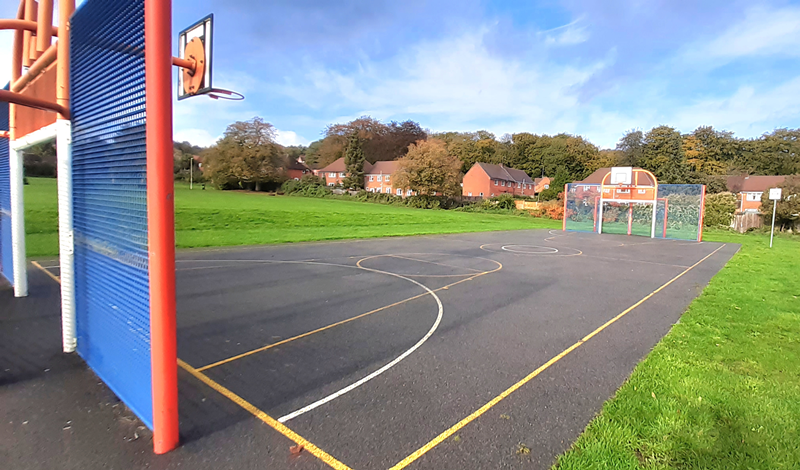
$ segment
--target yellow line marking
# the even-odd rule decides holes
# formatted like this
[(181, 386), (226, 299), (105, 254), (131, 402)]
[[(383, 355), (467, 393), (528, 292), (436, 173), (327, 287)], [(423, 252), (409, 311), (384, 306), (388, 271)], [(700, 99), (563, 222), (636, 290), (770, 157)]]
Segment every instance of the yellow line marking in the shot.
[(206, 376), (199, 371), (180, 359), (178, 359), (178, 365), (186, 371), (207, 385), (280, 433), (297, 444), (303, 447), (303, 450), (307, 451), (331, 467), (337, 470), (352, 470), (351, 468), (339, 461), (287, 427), (225, 387)]
[(395, 465), (389, 470), (401, 470), (413, 462), (471, 422), (479, 417), (498, 403), (526, 384), (545, 370), (579, 347), (646, 301), (723, 248), (724, 244), (711, 253), (664, 284), (624, 311), (602, 325), (545, 363), (527, 376), (504, 391), (499, 395), (477, 410), (453, 426)]
[[(196, 369), (201, 372), (239, 359), (294, 341), (350, 322), (410, 301), (429, 295), (428, 291), (358, 315), (320, 328), (255, 349)], [(469, 278), (464, 279), (433, 290), (434, 293), (476, 278), (485, 274), (490, 274), (498, 271), (502, 268), (502, 264), (497, 262), (498, 266), (495, 270), (478, 273)], [(367, 258), (357, 261), (357, 267), (361, 268), (363, 267), (359, 264)]]
[(60, 284), (60, 277), (53, 274), (49, 272), (46, 268), (42, 267), (39, 263), (35, 261), (31, 261), (31, 265), (32, 263), (33, 265), (41, 270), (51, 278)]

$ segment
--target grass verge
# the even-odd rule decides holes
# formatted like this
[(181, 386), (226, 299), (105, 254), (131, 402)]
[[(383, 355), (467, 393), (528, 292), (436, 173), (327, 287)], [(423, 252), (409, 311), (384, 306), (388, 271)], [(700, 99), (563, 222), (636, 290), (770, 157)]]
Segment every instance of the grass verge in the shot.
[[(175, 202), (176, 218), (176, 243), (179, 248), (267, 244), (292, 242), (397, 236), (561, 227), (561, 221), (534, 218), (523, 216), (419, 209), (351, 201), (284, 196), (270, 196), (264, 193), (252, 193), (195, 189), (189, 190), (188, 185), (176, 184)], [(55, 179), (29, 178), (30, 184), (25, 187), (27, 250), (29, 256), (51, 256), (58, 254), (58, 240), (56, 183)]]
[(605, 405), (568, 452), (560, 457), (554, 467), (560, 470), (587, 469), (800, 469), (800, 274), (800, 240), (796, 237), (776, 237), (774, 248), (769, 248), (769, 235), (755, 234), (742, 235), (711, 230), (705, 240), (740, 243), (742, 249), (713, 279), (669, 333), (635, 369), (631, 377)]

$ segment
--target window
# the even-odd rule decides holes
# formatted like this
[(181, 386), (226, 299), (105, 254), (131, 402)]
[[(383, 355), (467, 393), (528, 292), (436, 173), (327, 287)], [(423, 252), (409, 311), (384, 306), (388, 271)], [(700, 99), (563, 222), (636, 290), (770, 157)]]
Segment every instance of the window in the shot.
[(549, 184), (547, 184), (543, 187), (546, 189), (549, 189), (550, 185), (549, 187)]
[(386, 183), (390, 182), (390, 175), (386, 175), (385, 178), (385, 182), (388, 182)]
[(479, 196), (483, 197), (484, 193), (482, 192), (478, 194), (481, 195)]
[(402, 189), (398, 188), (396, 191), (396, 194), (399, 196), (403, 195), (402, 194)]
[(377, 181), (380, 182), (382, 181), (382, 175), (378, 175), (377, 177)]
[(344, 177), (347, 175), (343, 172), (339, 173), (340, 177)]
[(498, 184), (498, 180), (494, 180), (494, 185), (497, 186)]
[(299, 181), (299, 178), (294, 178), (295, 181)]
[(761, 199), (762, 193), (756, 192), (750, 192), (746, 193), (746, 200), (751, 202), (760, 201)]
[(328, 176), (332, 178), (336, 177), (336, 173), (329, 173), (329, 175)]
[(385, 189), (385, 193), (388, 194), (392, 193), (391, 192), (391, 187), (386, 187)]
[(410, 188), (408, 191), (407, 189), (407, 194), (408, 196), (412, 195), (412, 191)]
[(468, 195), (470, 197), (472, 197), (472, 192), (469, 192)]
[(332, 182), (328, 184), (328, 186), (333, 187), (335, 184)]
[(373, 175), (369, 175), (369, 181), (373, 181), (374, 177)]

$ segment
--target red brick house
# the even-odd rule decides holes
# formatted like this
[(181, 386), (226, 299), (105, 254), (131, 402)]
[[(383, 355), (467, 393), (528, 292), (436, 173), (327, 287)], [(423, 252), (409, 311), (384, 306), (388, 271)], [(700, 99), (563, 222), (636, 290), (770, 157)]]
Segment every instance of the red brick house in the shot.
[(364, 183), (364, 187), (366, 191), (389, 194), (393, 194), (397, 196), (408, 196), (416, 193), (409, 190), (404, 194), (402, 188), (393, 188), (391, 180), (392, 176), (398, 168), (398, 161), (379, 161), (374, 164), (370, 164), (369, 162), (365, 162), (364, 167), (365, 178)]
[(297, 180), (301, 179), (305, 175), (313, 173), (311, 169), (303, 163), (299, 161), (296, 161), (289, 164), (286, 168), (287, 177), (290, 179)]
[(337, 186), (342, 184), (342, 182), (346, 176), (346, 166), (344, 162), (344, 157), (342, 157), (323, 168), (318, 171), (318, 176), (324, 177), (327, 185), (330, 186)]
[[(502, 194), (523, 195), (533, 196), (536, 190), (534, 181), (524, 171), (506, 167), (502, 165), (484, 163), (478, 162), (473, 165), (463, 178), (462, 193), (465, 196), (488, 198)], [(546, 184), (549, 185), (549, 179)]]
[(775, 187), (777, 187), (784, 183), (786, 176), (746, 176), (729, 176), (727, 179), (727, 187), (729, 191), (737, 195), (739, 212), (759, 212), (761, 207), (761, 200), (763, 192)]

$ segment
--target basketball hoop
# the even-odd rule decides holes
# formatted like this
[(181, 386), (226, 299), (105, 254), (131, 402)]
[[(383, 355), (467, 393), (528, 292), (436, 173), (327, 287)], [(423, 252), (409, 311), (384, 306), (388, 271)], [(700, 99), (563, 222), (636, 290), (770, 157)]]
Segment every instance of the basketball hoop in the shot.
[(223, 89), (219, 88), (213, 88), (203, 93), (210, 98), (217, 100), (218, 99), (238, 101), (244, 99), (244, 96), (240, 93), (230, 90)]

